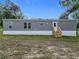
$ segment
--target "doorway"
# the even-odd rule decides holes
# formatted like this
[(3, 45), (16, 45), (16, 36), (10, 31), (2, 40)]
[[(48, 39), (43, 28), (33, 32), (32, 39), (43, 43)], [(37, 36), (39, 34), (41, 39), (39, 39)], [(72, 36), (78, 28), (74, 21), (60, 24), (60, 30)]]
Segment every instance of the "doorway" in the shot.
[(57, 31), (58, 26), (58, 22), (54, 22), (52, 23), (53, 27), (53, 31)]
[(53, 31), (52, 29), (53, 33), (53, 35), (56, 37), (61, 37), (62, 35), (62, 33), (60, 27), (58, 26), (58, 22), (54, 22), (52, 23), (53, 27)]

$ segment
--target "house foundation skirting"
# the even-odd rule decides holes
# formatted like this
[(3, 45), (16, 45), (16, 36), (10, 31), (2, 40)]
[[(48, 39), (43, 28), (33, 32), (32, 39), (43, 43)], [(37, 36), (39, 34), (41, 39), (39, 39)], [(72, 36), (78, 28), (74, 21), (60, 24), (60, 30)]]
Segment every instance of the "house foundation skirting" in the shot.
[[(53, 35), (53, 32), (51, 31), (3, 31), (3, 34), (12, 35)], [(62, 36), (76, 36), (76, 31), (60, 31), (62, 32)]]
[(3, 34), (14, 35), (52, 35), (52, 31), (4, 31)]
[(62, 36), (76, 36), (76, 31), (62, 31)]

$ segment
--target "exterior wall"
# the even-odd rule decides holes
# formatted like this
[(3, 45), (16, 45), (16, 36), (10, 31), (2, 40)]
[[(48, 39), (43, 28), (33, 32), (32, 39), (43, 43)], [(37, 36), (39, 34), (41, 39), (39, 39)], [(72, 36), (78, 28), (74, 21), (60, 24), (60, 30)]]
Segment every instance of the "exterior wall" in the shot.
[[(43, 30), (41, 31), (48, 30), (52, 30), (52, 22), (50, 21), (35, 21), (27, 20), (29, 21), (25, 20), (17, 20), (19, 21), (13, 20), (6, 20), (3, 22), (4, 26), (4, 30), (9, 31), (22, 31), (20, 30), (25, 31), (32, 31), (30, 30), (35, 31), (40, 31)], [(24, 28), (24, 22), (29, 23), (31, 23), (31, 29), (26, 28), (25, 30)], [(10, 30), (9, 25), (12, 25), (12, 28)]]
[[(63, 21), (49, 20), (3, 20), (3, 25), (4, 29), (3, 34), (17, 35), (53, 35), (53, 31), (52, 33), (53, 29), (53, 24), (51, 23), (55, 22), (58, 22), (58, 26), (60, 27), (62, 31), (62, 35), (65, 36), (76, 36), (76, 22), (74, 21)], [(24, 28), (24, 22), (29, 23), (31, 23), (31, 29), (27, 29), (29, 28), (25, 29)], [(10, 30), (9, 25), (12, 25), (12, 27)]]
[(60, 21), (59, 20), (58, 25), (61, 29), (62, 31), (62, 35), (65, 36), (76, 36), (76, 25), (77, 27), (76, 21)]
[(77, 21), (60, 21), (59, 20), (58, 25), (61, 29), (63, 31), (76, 31), (76, 25), (77, 27), (76, 22)]

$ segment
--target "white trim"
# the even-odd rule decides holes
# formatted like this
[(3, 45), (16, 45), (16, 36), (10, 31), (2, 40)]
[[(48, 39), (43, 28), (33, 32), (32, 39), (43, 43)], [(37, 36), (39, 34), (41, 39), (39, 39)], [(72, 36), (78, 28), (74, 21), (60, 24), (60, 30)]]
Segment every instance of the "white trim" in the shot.
[(62, 36), (76, 36), (76, 31), (62, 31)]
[(52, 35), (52, 31), (3, 31), (3, 34), (14, 35)]
[[(14, 35), (53, 35), (53, 32), (51, 31), (3, 31), (3, 34)], [(62, 31), (62, 36), (76, 36), (76, 31)]]

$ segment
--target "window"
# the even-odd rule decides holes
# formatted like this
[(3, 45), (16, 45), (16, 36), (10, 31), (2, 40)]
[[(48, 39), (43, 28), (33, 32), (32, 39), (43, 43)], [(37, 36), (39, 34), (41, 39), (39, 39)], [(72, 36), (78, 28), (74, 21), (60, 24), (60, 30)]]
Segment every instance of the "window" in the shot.
[(27, 28), (27, 26), (24, 26), (24, 28)]
[(24, 23), (24, 29), (29, 28), (27, 29), (31, 29), (31, 23)]
[(26, 30), (27, 26), (27, 23), (24, 23), (24, 27)]
[(27, 23), (24, 23), (24, 25), (27, 25)]
[(12, 27), (10, 24), (9, 28), (11, 29)]
[(56, 23), (54, 23), (54, 27), (56, 27)]
[(28, 23), (28, 28), (31, 29), (31, 23)]

